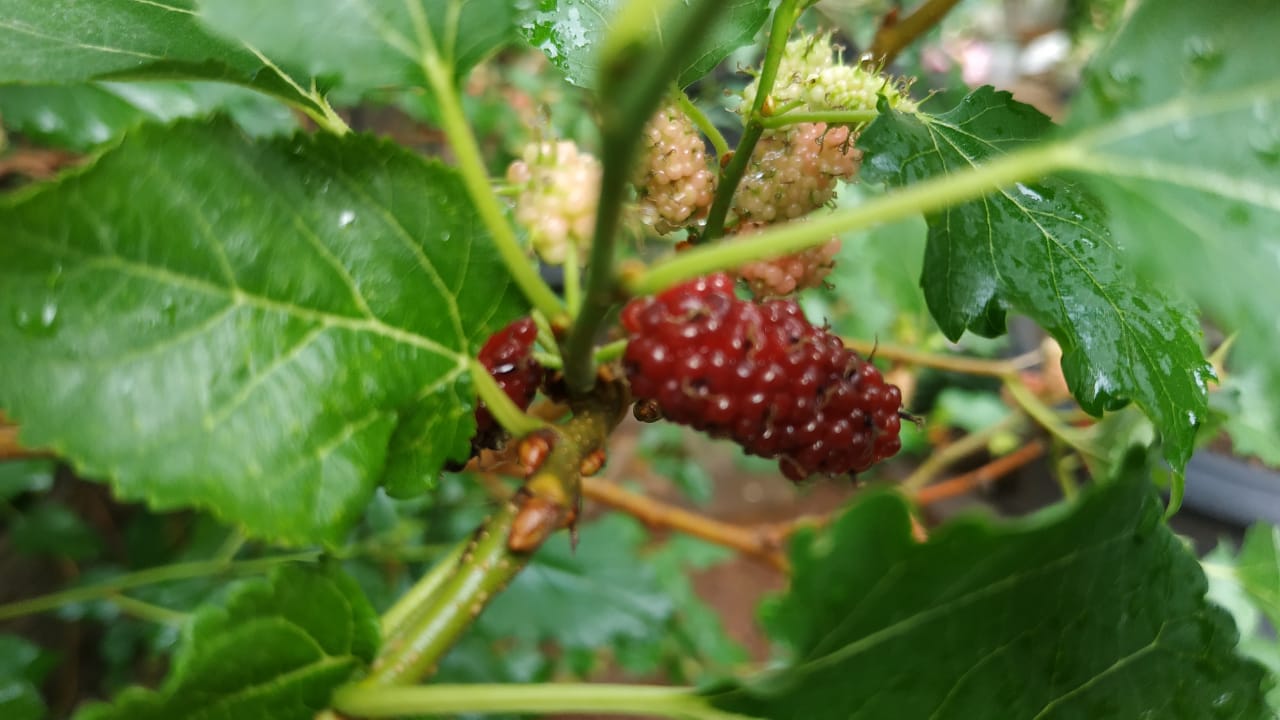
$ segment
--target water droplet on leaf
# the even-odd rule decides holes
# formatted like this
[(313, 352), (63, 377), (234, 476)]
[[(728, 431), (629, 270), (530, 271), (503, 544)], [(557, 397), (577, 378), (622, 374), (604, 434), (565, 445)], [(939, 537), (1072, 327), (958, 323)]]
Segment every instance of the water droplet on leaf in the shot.
[(1249, 144), (1255, 155), (1266, 164), (1273, 166), (1280, 162), (1280, 127), (1274, 126), (1262, 126), (1254, 129), (1249, 136)]
[(12, 319), (14, 326), (23, 333), (32, 337), (51, 337), (56, 331), (59, 315), (58, 305), (54, 299), (46, 298), (38, 307), (18, 307), (13, 310)]
[(1202, 36), (1191, 36), (1185, 41), (1184, 50), (1194, 79), (1202, 79), (1222, 66), (1224, 56), (1220, 48), (1209, 38)]
[(343, 210), (339, 216), (338, 224), (340, 228), (345, 228), (355, 221), (356, 216), (353, 210)]

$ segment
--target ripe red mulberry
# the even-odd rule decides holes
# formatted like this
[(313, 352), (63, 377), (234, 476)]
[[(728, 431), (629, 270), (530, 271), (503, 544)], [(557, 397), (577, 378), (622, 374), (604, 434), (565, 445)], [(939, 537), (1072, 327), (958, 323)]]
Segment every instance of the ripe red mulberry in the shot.
[[(489, 338), (478, 354), (477, 359), (488, 370), (499, 386), (520, 409), (527, 409), (532, 401), (543, 378), (544, 370), (531, 354), (537, 333), (536, 325), (531, 318), (526, 317), (512, 322)], [(482, 401), (475, 411), (477, 431), (473, 444), (474, 448), (495, 447), (501, 429)]]
[(885, 382), (876, 368), (842, 345), (839, 338), (809, 323), (794, 301), (776, 300), (758, 304), (736, 298), (731, 276), (717, 274), (678, 285), (654, 297), (634, 300), (623, 310), (622, 321), (631, 337), (623, 359), (634, 397), (657, 402), (665, 418), (741, 444), (749, 454), (778, 459), (782, 472), (795, 482), (817, 473), (832, 475), (860, 472), (899, 451), (901, 396), (898, 388)]

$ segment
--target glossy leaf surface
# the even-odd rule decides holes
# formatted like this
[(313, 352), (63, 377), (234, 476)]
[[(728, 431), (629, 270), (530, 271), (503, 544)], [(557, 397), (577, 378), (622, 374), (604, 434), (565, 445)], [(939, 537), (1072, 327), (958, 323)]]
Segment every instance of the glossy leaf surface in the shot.
[(465, 458), (472, 429), (472, 396), (465, 358), (522, 307), (454, 172), (371, 138), (317, 136), (255, 144), (225, 123), (192, 123), (135, 132), (87, 171), (2, 201), (0, 222), (12, 229), (0, 242), (0, 346), (0, 405), (21, 423), (24, 443), (73, 459), (86, 476), (110, 480), (121, 498), (146, 500), (155, 508), (199, 506), (262, 536), (289, 543), (336, 542), (357, 518), (380, 479), (403, 493), (428, 488), (446, 458)]
[[(1280, 302), (1280, 143), (1280, 79), (1260, 67), (1258, 59), (1274, 57), (1280, 30), (1280, 13), (1270, 0), (1244, 0), (1227, 5), (1149, 0), (1140, 4), (1108, 46), (1092, 58), (1065, 129), (1066, 161), (1104, 202), (1115, 241), (1141, 260), (1141, 268), (1157, 282), (1176, 287), (1198, 300), (1221, 326), (1240, 332), (1238, 349), (1251, 365), (1266, 367), (1266, 396), (1273, 407), (1280, 398), (1280, 372), (1274, 358), (1280, 334), (1275, 318)], [(1269, 435), (1280, 434), (1276, 419), (1270, 418)]]
[[(252, 44), (305, 76), (319, 78), (324, 86), (336, 86), (348, 97), (374, 90), (426, 85), (420, 67), (426, 46), (421, 33), (428, 34), (435, 49), (461, 74), (514, 38), (514, 8), (510, 0), (468, 0), (454, 4), (443, 0), (275, 0), (265, 3), (254, 0), (201, 0), (200, 17), (217, 31)], [(457, 14), (449, 11), (456, 4)]]
[[(1190, 456), (1196, 429), (1207, 414), (1207, 383), (1214, 375), (1200, 348), (1200, 333), (1195, 314), (1150, 283), (1136, 279), (1104, 224), (1104, 209), (1078, 186), (1054, 177), (1033, 183), (1023, 183), (928, 216), (929, 234), (921, 283), (928, 303), (943, 332), (955, 340), (967, 329), (989, 335), (1004, 332), (1006, 311), (1015, 310), (1029, 315), (1059, 341), (1063, 349), (1062, 367), (1072, 392), (1085, 410), (1097, 415), (1133, 400), (1152, 418), (1165, 437), (1165, 456), (1179, 470)], [(864, 134), (860, 143), (870, 155), (862, 176), (894, 185), (906, 185), (969, 168), (1040, 138), (1052, 127), (1046, 116), (1003, 93), (985, 87), (969, 95), (955, 110), (935, 116), (885, 113)]]
[(6, 49), (0, 64), (0, 83), (49, 84), (114, 79), (198, 79), (223, 81), (249, 86), (313, 110), (322, 109), (317, 96), (306, 88), (307, 82), (288, 75), (254, 48), (213, 34), (197, 19), (194, 0), (40, 0), (0, 0), (0, 46)]
[(201, 718), (235, 718), (239, 720), (309, 720), (328, 705), (330, 691), (372, 661), (379, 643), (378, 618), (353, 581), (331, 568), (283, 566), (268, 579), (246, 583), (233, 592), (224, 607), (204, 606), (190, 621), (166, 681), (158, 692), (134, 687), (118, 695), (111, 704), (90, 705), (75, 716), (80, 720), (174, 720)]
[[(520, 32), (528, 42), (538, 48), (562, 71), (569, 82), (584, 87), (595, 87), (598, 81), (601, 43), (611, 30), (618, 11), (625, 3), (621, 0), (532, 0), (531, 7), (520, 17)], [(762, 0), (725, 0), (720, 18), (702, 37), (698, 46), (679, 70), (676, 81), (682, 87), (706, 74), (733, 51), (750, 43), (769, 15), (769, 2)], [(661, 38), (669, 16), (664, 16), (662, 20), (655, 20), (649, 31)]]
[(1236, 654), (1237, 633), (1228, 615), (1205, 599), (1207, 583), (1196, 559), (1161, 520), (1162, 506), (1141, 468), (1129, 466), (1127, 476), (1089, 492), (1074, 508), (1058, 507), (1022, 521), (999, 524), (983, 519), (958, 520), (937, 530), (923, 545), (912, 539), (907, 504), (899, 497), (885, 492), (862, 499), (826, 532), (798, 535), (791, 550), (794, 570), (791, 591), (769, 607), (765, 619), (774, 636), (791, 648), (791, 660), (779, 671), (710, 692), (711, 701), (722, 709), (768, 718), (894, 717), (906, 720), (991, 717), (1048, 718), (1270, 718), (1262, 693), (1267, 680), (1262, 667)]
[(226, 84), (199, 82), (156, 82), (142, 83), (92, 83), (69, 85), (0, 86), (0, 113), (7, 127), (43, 144), (79, 151), (88, 151), (149, 120), (166, 121), (225, 112), (245, 131), (255, 136), (284, 134), (297, 129), (297, 121), (287, 106), (254, 92)]

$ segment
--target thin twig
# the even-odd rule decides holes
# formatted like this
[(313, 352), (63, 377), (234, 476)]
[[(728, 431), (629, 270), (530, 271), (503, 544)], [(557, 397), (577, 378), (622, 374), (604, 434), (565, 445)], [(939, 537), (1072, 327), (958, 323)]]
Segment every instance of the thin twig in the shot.
[(128, 589), (155, 584), (192, 578), (223, 575), (242, 575), (263, 573), (282, 563), (315, 561), (319, 556), (319, 550), (294, 553), (241, 561), (200, 561), (155, 567), (111, 578), (95, 584), (72, 588), (36, 597), (0, 605), (0, 621), (56, 609), (67, 604), (105, 599)]
[(892, 62), (900, 52), (942, 20), (953, 7), (958, 4), (959, 0), (926, 0), (918, 8), (905, 18), (897, 19), (891, 16), (887, 16), (877, 31), (868, 54), (870, 62), (882, 67)]
[(1036, 365), (1042, 361), (1042, 355), (1038, 349), (1007, 359), (986, 359), (928, 352), (906, 347), (852, 338), (843, 338), (844, 344), (849, 348), (865, 356), (873, 356), (907, 364), (972, 375), (988, 376), (1001, 378)]
[(917, 492), (947, 468), (957, 462), (986, 449), (992, 439), (999, 434), (1013, 429), (1023, 422), (1024, 417), (1021, 413), (1015, 412), (998, 422), (977, 432), (971, 433), (956, 441), (934, 452), (927, 458), (901, 483), (901, 487), (909, 494)]
[(1045, 404), (1027, 385), (1018, 375), (1005, 376), (1005, 387), (1010, 398), (1032, 419), (1057, 438), (1080, 453), (1091, 458), (1100, 458), (1104, 456), (1100, 449), (1079, 429), (1066, 424), (1054, 409)]
[(1005, 476), (1011, 472), (1041, 457), (1045, 451), (1045, 444), (1037, 438), (1008, 454), (997, 458), (980, 467), (926, 487), (919, 490), (914, 496), (914, 501), (921, 506), (927, 506), (944, 500), (963, 495)]
[[(716, 193), (702, 233), (697, 240), (703, 242), (717, 239), (723, 235), (724, 224), (738, 185), (743, 177), (756, 145), (765, 129), (762, 123), (765, 105), (772, 91), (788, 38), (801, 10), (797, 0), (782, 0), (774, 12), (770, 28), (768, 43), (757, 84), (756, 93), (752, 106), (747, 113), (746, 121), (737, 146), (728, 162), (723, 168), (718, 179)], [(725, 157), (722, 153), (720, 159), (723, 164)]]
[(0, 425), (0, 461), (52, 457), (48, 452), (23, 447), (18, 440), (18, 426)]
[[(992, 482), (1033, 461), (1045, 453), (1044, 442), (1037, 439), (1029, 442), (1013, 452), (995, 459), (983, 466), (925, 487), (914, 493), (906, 493), (916, 504), (923, 507), (952, 497), (956, 497)], [(807, 515), (778, 525), (768, 526), (767, 533), (773, 543), (780, 545), (800, 528), (821, 528), (830, 524), (841, 511), (820, 515)], [(918, 529), (913, 527), (913, 533), (918, 533)]]
[(734, 550), (764, 562), (786, 573), (790, 565), (774, 539), (774, 534), (762, 528), (745, 527), (721, 521), (629, 491), (609, 481), (597, 478), (583, 478), (583, 496), (633, 516), (650, 527), (673, 529)]

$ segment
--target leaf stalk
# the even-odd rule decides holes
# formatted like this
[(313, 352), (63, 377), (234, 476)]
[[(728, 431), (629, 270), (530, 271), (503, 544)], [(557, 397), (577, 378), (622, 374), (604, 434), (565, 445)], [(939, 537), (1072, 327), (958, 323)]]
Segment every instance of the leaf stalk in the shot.
[(683, 281), (714, 272), (732, 269), (751, 261), (789, 254), (827, 242), (832, 235), (868, 228), (923, 213), (927, 214), (974, 199), (1015, 182), (1033, 180), (1072, 165), (1075, 150), (1068, 144), (1055, 143), (1019, 151), (969, 169), (917, 183), (885, 194), (855, 208), (834, 211), (824, 216), (774, 226), (732, 243), (720, 243), (696, 247), (659, 261), (643, 272), (623, 279), (632, 294), (652, 294)]
[(333, 697), (334, 708), (347, 715), (372, 718), (427, 715), (447, 715), (471, 713), (564, 714), (598, 713), (652, 716), (690, 720), (738, 720), (748, 717), (715, 709), (691, 688), (637, 685), (556, 683), (552, 684), (491, 684), (439, 685), (387, 688), (370, 688), (355, 686), (340, 688)]

